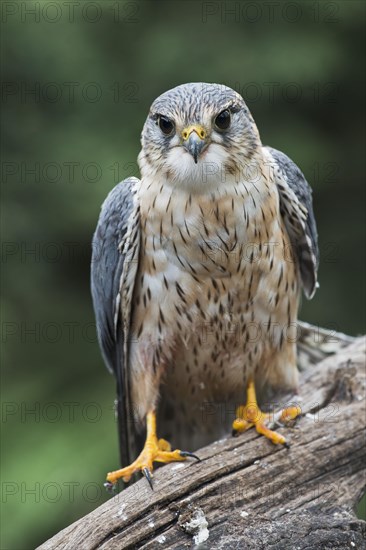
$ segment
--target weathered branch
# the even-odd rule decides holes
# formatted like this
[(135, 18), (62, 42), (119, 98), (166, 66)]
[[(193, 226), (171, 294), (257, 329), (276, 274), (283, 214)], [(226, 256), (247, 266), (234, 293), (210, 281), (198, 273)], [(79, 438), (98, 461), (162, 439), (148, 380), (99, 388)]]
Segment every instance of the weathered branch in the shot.
[(140, 480), (80, 520), (69, 526), (39, 548), (43, 550), (59, 549), (106, 550), (126, 548), (190, 548), (202, 541), (200, 548), (241, 549), (274, 549), (365, 548), (366, 523), (356, 518), (352, 511), (365, 489), (365, 472), (366, 456), (365, 433), (366, 414), (365, 405), (365, 339), (359, 338), (336, 354), (309, 368), (301, 374), (301, 402), (302, 414), (294, 426), (279, 429), (292, 443), (290, 450), (274, 446), (251, 430), (240, 436), (216, 442), (198, 452), (202, 463), (189, 462), (167, 465), (157, 470), (154, 477), (155, 490), (151, 491), (145, 479)]

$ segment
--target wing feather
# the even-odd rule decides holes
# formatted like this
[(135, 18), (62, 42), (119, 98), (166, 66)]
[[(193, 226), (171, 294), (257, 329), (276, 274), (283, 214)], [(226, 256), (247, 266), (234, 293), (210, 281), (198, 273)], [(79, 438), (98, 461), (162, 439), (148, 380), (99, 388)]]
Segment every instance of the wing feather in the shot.
[(128, 347), (131, 311), (131, 303), (138, 266), (139, 246), (140, 242), (139, 209), (136, 191), (139, 180), (135, 178), (128, 178), (116, 186), (108, 195), (102, 206), (92, 243), (91, 289), (98, 339), (103, 358), (109, 370), (114, 373), (117, 383), (117, 408), (121, 461), (123, 465), (129, 464), (136, 445), (138, 436), (133, 428), (132, 408), (130, 402), (128, 356)]
[(278, 188), (280, 200), (280, 210), (299, 264), (302, 283), (305, 294), (308, 298), (312, 298), (317, 287), (317, 275), (319, 260), (318, 237), (312, 202), (312, 193), (311, 188), (298, 166), (287, 156), (283, 153), (270, 147), (263, 148), (269, 154), (274, 166), (274, 176)]

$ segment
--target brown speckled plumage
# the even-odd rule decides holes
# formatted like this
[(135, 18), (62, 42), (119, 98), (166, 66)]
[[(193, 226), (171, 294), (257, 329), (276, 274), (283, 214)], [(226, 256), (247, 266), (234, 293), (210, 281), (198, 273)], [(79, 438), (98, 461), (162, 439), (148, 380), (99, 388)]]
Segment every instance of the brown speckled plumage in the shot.
[[(124, 398), (137, 423), (143, 425), (147, 411), (159, 408), (159, 433), (181, 447), (195, 448), (218, 438), (229, 431), (236, 407), (243, 402), (249, 377), (253, 377), (259, 389), (278, 388), (296, 389), (297, 383), (296, 350), (296, 325), (301, 285), (309, 296), (314, 292), (317, 268), (316, 229), (311, 206), (311, 192), (299, 169), (283, 154), (262, 146), (256, 126), (242, 98), (229, 88), (216, 85), (190, 84), (181, 86), (164, 94), (154, 102), (142, 134), (142, 149), (139, 159), (141, 178), (130, 183), (135, 194), (127, 216), (127, 230), (121, 233), (121, 249), (127, 256), (120, 270), (121, 280), (117, 314), (122, 322), (114, 321), (115, 331), (122, 331), (124, 351), (122, 364), (112, 365), (115, 371), (122, 368)], [(208, 134), (208, 142), (197, 164), (182, 145), (180, 132), (190, 124), (200, 124)], [(231, 127), (225, 132), (215, 131), (214, 116), (226, 109), (231, 109)], [(158, 126), (159, 114), (175, 121), (174, 136), (165, 137)]]
[[(278, 193), (275, 186), (262, 177), (249, 194), (244, 183), (235, 184), (235, 192), (228, 185), (208, 195), (203, 193), (193, 195), (181, 188), (178, 193), (167, 184), (160, 192), (159, 184), (142, 180), (139, 195), (142, 222), (146, 239), (140, 257), (140, 268), (146, 275), (143, 284), (137, 283), (134, 297), (147, 296), (147, 300), (140, 306), (133, 302), (133, 308), (131, 358), (144, 367), (131, 372), (132, 396), (143, 418), (162, 392), (162, 401), (185, 411), (181, 423), (186, 425), (189, 439), (195, 431), (201, 444), (221, 435), (229, 426), (229, 416), (219, 426), (214, 414), (203, 420), (204, 410), (215, 403), (226, 403), (231, 411), (242, 401), (248, 377), (253, 374), (260, 385), (268, 384), (290, 388), (296, 387), (297, 377), (295, 343), (280, 335), (297, 320), (298, 296), (298, 267), (295, 261), (286, 261), (284, 256), (290, 242), (280, 215)], [(181, 440), (173, 436), (175, 417), (170, 424), (171, 438)], [(153, 299), (147, 295), (154, 284)], [(171, 222), (175, 212), (176, 223)]]

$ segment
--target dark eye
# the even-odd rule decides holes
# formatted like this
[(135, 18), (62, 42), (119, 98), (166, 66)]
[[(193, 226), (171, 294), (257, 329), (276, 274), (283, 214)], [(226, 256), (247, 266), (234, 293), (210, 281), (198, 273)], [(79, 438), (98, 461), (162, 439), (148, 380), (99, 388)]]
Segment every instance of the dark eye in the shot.
[(158, 119), (158, 124), (161, 130), (165, 135), (169, 135), (173, 133), (174, 129), (174, 123), (168, 118), (162, 115), (160, 115)]
[(227, 109), (218, 114), (215, 120), (215, 124), (217, 128), (221, 130), (225, 130), (229, 128), (231, 121), (231, 115), (230, 111)]

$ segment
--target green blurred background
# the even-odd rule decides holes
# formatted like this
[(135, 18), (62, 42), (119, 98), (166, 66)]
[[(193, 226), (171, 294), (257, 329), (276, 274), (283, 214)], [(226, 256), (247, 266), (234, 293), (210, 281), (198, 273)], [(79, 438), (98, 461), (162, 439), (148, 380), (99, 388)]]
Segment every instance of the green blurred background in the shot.
[(191, 1), (149, 2), (81, 2), (2, 2), (2, 236), (2, 434), (2, 549), (29, 549), (108, 499), (103, 489), (104, 474), (118, 465), (116, 428), (113, 411), (114, 382), (103, 366), (96, 341), (89, 287), (90, 242), (102, 200), (117, 181), (137, 172), (136, 162), (141, 128), (152, 100), (167, 89), (184, 82), (197, 81), (225, 83), (243, 94), (261, 131), (262, 141), (286, 152), (300, 165), (313, 187), (321, 253), (320, 288), (313, 301), (303, 304), (302, 319), (354, 335), (364, 332), (364, 135), (364, 2), (195, 2)]

